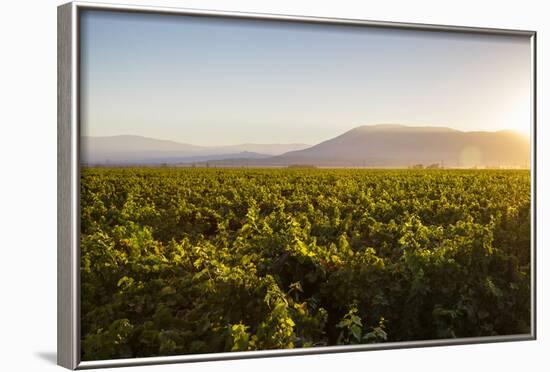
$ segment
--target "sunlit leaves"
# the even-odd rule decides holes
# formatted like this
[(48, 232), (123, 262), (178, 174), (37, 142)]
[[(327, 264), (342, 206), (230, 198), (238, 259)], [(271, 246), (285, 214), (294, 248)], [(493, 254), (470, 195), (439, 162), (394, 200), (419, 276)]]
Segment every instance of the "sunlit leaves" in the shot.
[(318, 346), (523, 333), (530, 331), (530, 180), (528, 171), (257, 169), (83, 169), (81, 187), (81, 229), (82, 340), (83, 360)]

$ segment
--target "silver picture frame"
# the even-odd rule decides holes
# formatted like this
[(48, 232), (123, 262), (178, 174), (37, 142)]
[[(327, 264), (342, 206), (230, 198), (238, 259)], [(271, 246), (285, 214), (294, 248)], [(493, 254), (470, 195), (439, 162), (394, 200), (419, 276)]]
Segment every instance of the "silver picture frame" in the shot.
[[(58, 145), (57, 168), (57, 226), (57, 364), (70, 369), (81, 369), (222, 360), (331, 353), (453, 345), (536, 340), (536, 188), (537, 178), (536, 93), (536, 31), (435, 25), (332, 18), (326, 18), (273, 14), (264, 14), (147, 6), (135, 6), (73, 1), (58, 7), (57, 23), (58, 85), (57, 98)], [(88, 9), (180, 15), (189, 15), (240, 19), (273, 20), (292, 22), (345, 25), (410, 30), (440, 31), (475, 34), (522, 36), (530, 38), (531, 50), (531, 197), (531, 332), (527, 334), (403, 342), (393, 342), (377, 344), (321, 347), (302, 349), (254, 351), (161, 357), (91, 361), (80, 361), (80, 268), (79, 241), (80, 236), (79, 191), (80, 186), (79, 143), (79, 14)]]

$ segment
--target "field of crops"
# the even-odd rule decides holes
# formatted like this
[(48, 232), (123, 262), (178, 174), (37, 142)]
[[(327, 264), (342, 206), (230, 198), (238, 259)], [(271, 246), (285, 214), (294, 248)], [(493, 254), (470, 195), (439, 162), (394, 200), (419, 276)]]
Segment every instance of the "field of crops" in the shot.
[(83, 360), (368, 343), (529, 333), (530, 327), (530, 171), (479, 170), (190, 169), (87, 169), (81, 171), (81, 327)]

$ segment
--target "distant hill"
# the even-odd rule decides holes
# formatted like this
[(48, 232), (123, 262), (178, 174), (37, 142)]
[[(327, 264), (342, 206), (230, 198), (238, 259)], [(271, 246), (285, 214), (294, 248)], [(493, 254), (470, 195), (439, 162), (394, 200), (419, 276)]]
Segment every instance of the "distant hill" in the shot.
[[(157, 164), (184, 165), (188, 165), (198, 163), (204, 163), (212, 161), (228, 161), (233, 160), (239, 162), (244, 162), (245, 165), (248, 159), (253, 160), (272, 158), (271, 155), (262, 154), (246, 151), (241, 152), (224, 154), (186, 156), (179, 156), (175, 154), (170, 155), (169, 153), (156, 157), (145, 158), (139, 161), (132, 161), (126, 162), (126, 164), (159, 165)], [(121, 160), (120, 164), (125, 164)]]
[(218, 166), (291, 166), (295, 165), (333, 167), (407, 167), (419, 164), (426, 166), (434, 164), (452, 168), (489, 167), (528, 167), (530, 163), (530, 146), (528, 137), (512, 131), (482, 132), (465, 132), (443, 127), (416, 126), (418, 127), (389, 124), (359, 126), (338, 136), (313, 146), (302, 144), (245, 144), (230, 146), (201, 146), (136, 136), (92, 137), (83, 137), (81, 142), (83, 163), (121, 165), (190, 164)]
[(382, 167), (405, 167), (417, 164), (428, 165), (438, 163), (447, 167), (500, 166), (505, 167), (528, 166), (530, 162), (530, 152), (529, 139), (521, 134), (511, 131), (483, 132), (465, 132), (443, 127), (411, 127), (399, 125), (375, 125), (371, 126), (360, 126), (333, 138), (306, 149), (292, 152), (270, 158), (266, 162), (276, 165), (306, 164), (321, 166), (359, 166)]
[(146, 137), (130, 135), (117, 135), (119, 136), (91, 137), (81, 137), (81, 161), (86, 164), (119, 164), (123, 165), (144, 164), (158, 164), (165, 163), (169, 164), (188, 163), (221, 159), (232, 159), (236, 158), (247, 159), (254, 159), (265, 158), (285, 153), (290, 151), (301, 150), (310, 146), (306, 144), (245, 144), (226, 146), (200, 146), (172, 141), (155, 139)]

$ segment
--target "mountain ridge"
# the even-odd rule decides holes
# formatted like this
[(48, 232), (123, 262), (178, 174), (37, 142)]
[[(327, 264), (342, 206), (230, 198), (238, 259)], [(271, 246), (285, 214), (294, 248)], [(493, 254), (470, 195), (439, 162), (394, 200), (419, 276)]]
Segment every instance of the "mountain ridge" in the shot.
[(81, 136), (81, 159), (84, 164), (119, 164), (145, 164), (168, 161), (170, 163), (195, 157), (209, 157), (213, 159), (243, 153), (252, 153), (254, 158), (274, 156), (294, 150), (304, 149), (311, 145), (297, 143), (285, 144), (264, 144), (246, 143), (233, 145), (211, 146), (203, 146), (169, 140), (159, 139), (136, 135), (117, 135), (113, 136)]
[(325, 166), (363, 166), (404, 167), (416, 164), (431, 164), (438, 163), (453, 167), (490, 166), (522, 166), (529, 162), (529, 140), (518, 133), (507, 130), (491, 132), (487, 131), (461, 131), (445, 127), (416, 127), (397, 125), (377, 125), (373, 126), (359, 126), (331, 139), (322, 142), (307, 149), (287, 153), (269, 159), (274, 164), (297, 164)]
[(91, 164), (154, 164), (163, 163), (184, 165), (193, 162), (212, 162), (211, 165), (228, 166), (286, 166), (298, 164), (316, 166), (406, 167), (416, 164), (440, 164), (449, 167), (501, 166), (524, 167), (530, 162), (530, 150), (529, 139), (521, 134), (511, 130), (487, 131), (463, 131), (447, 127), (429, 126), (408, 126), (397, 124), (359, 125), (339, 135), (312, 146), (301, 144), (260, 144), (244, 143), (239, 145), (217, 146), (201, 146), (167, 140), (157, 140), (142, 136), (124, 135), (104, 137), (83, 137), (83, 162)]

